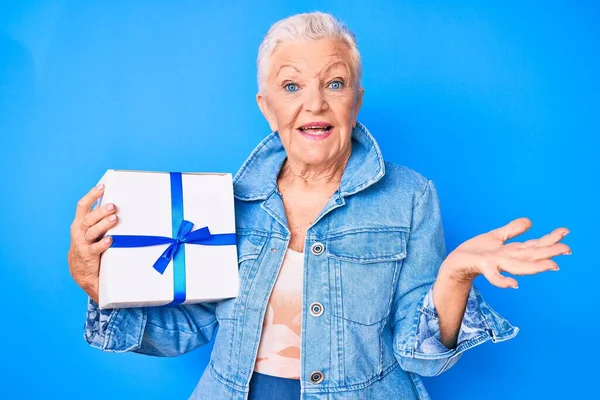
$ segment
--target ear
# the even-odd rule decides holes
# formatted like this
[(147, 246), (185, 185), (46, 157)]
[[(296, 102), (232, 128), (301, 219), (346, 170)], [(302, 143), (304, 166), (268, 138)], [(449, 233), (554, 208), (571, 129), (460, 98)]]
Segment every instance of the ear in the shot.
[(364, 95), (364, 89), (365, 88), (361, 87), (357, 90), (355, 102), (355, 106), (353, 118), (353, 128), (356, 127), (356, 123), (358, 114), (362, 105), (362, 103)]
[(259, 92), (256, 97), (257, 103), (260, 110), (263, 115), (267, 121), (272, 131), (277, 131), (278, 129), (275, 118), (271, 113), (268, 104), (267, 98)]

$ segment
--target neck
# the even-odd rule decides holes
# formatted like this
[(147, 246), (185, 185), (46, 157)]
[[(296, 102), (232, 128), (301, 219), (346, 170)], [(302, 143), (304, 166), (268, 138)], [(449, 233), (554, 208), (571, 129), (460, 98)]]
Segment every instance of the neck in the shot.
[(316, 166), (307, 164), (288, 158), (282, 167), (278, 180), (280, 182), (285, 182), (287, 185), (299, 188), (310, 188), (333, 185), (339, 185), (343, 174), (344, 168), (350, 156), (350, 152), (345, 152), (338, 157), (323, 165)]

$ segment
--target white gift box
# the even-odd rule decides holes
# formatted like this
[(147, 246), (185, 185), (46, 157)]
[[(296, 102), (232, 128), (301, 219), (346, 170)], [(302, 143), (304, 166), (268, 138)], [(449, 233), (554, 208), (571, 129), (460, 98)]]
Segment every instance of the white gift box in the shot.
[[(171, 260), (161, 275), (153, 266), (170, 244), (162, 244), (145, 247), (125, 248), (111, 247), (101, 255), (99, 285), (99, 307), (103, 309), (166, 305), (174, 301), (174, 261)], [(173, 238), (173, 220), (170, 173), (138, 171), (108, 170), (99, 183), (105, 184), (105, 192), (97, 205), (116, 204), (118, 220), (117, 225), (108, 231), (106, 235), (140, 235)], [(239, 281), (236, 245), (212, 245), (182, 243), (179, 251), (185, 254), (185, 304), (196, 303), (234, 297), (238, 295)], [(181, 173), (183, 219), (193, 223), (193, 231), (207, 226), (211, 234), (235, 234), (234, 200), (231, 174), (197, 173)]]

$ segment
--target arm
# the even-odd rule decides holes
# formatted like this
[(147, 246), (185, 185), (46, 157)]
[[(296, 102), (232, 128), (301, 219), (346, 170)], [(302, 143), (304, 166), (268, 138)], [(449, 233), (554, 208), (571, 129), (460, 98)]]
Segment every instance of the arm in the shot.
[(97, 303), (90, 297), (88, 301), (86, 321), (84, 328), (84, 338), (92, 347), (109, 352), (125, 352), (130, 351), (155, 356), (171, 357), (189, 352), (209, 342), (212, 338), (218, 324), (215, 315), (216, 302), (168, 307), (147, 307), (99, 310)]
[(461, 323), (465, 312), (470, 291), (473, 285), (471, 281), (460, 282), (452, 279), (442, 268), (436, 280), (432, 291), (433, 303), (437, 313), (440, 327), (440, 340), (446, 348), (455, 348), (457, 343)]
[[(475, 287), (470, 284), (456, 288), (449, 285), (437, 285), (443, 295), (436, 300), (445, 302), (448, 297), (452, 299), (448, 308), (442, 308), (444, 312), (441, 326), (445, 328), (444, 341), (440, 327), (440, 320), (434, 299), (434, 283), (446, 254), (442, 222), (438, 197), (433, 182), (428, 181), (424, 190), (414, 207), (407, 247), (407, 255), (402, 265), (393, 305), (392, 324), (395, 355), (404, 370), (426, 376), (438, 375), (453, 366), (464, 351), (489, 340), (498, 342), (512, 338), (517, 334), (518, 330), (500, 316), (487, 305)], [(444, 343), (451, 344), (449, 338), (456, 338), (456, 346), (447, 347)], [(455, 296), (454, 289), (459, 289)]]
[(433, 297), (439, 319), (441, 340), (446, 347), (453, 348), (457, 342), (459, 330), (472, 283), (477, 276), (482, 275), (492, 284), (501, 288), (519, 288), (515, 278), (503, 276), (500, 272), (508, 272), (515, 275), (531, 275), (550, 270), (557, 271), (559, 266), (550, 258), (559, 255), (571, 255), (570, 247), (559, 242), (570, 232), (565, 228), (560, 228), (541, 238), (522, 243), (516, 242), (505, 244), (507, 240), (523, 233), (531, 227), (531, 221), (526, 218), (519, 218), (502, 227), (477, 236), (463, 243), (446, 258), (441, 267), (433, 289)]

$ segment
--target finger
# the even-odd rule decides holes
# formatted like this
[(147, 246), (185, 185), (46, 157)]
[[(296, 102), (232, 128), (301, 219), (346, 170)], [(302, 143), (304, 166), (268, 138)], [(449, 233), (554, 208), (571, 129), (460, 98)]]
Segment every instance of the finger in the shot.
[(546, 235), (538, 239), (535, 239), (524, 242), (522, 246), (524, 248), (535, 246), (548, 246), (557, 243), (565, 237), (569, 232), (569, 230), (565, 228), (559, 228)]
[(510, 288), (508, 287), (518, 288), (518, 282), (513, 278), (504, 276), (500, 274), (497, 268), (485, 268), (482, 272), (486, 279), (493, 285), (502, 288)]
[(105, 235), (108, 230), (114, 226), (117, 222), (117, 216), (114, 214), (104, 218), (96, 224), (91, 227), (84, 232), (83, 237), (84, 240), (89, 243), (93, 242), (100, 237)]
[(95, 255), (99, 255), (108, 249), (112, 244), (112, 238), (108, 236), (90, 245), (90, 252)]
[(533, 261), (547, 259), (560, 255), (570, 255), (571, 251), (569, 246), (563, 243), (556, 243), (551, 245), (542, 247), (530, 247), (523, 249), (517, 250), (512, 252), (512, 257), (527, 261)]
[(79, 229), (83, 233), (85, 232), (102, 220), (104, 218), (111, 215), (116, 213), (116, 207), (113, 203), (109, 203), (104, 206), (97, 208), (88, 214), (84, 216), (80, 223)]
[(524, 275), (533, 275), (542, 272), (552, 270), (559, 270), (558, 265), (552, 260), (548, 259), (533, 261), (527, 261), (508, 258), (501, 261), (498, 267), (500, 271), (507, 272), (513, 275), (521, 276)]
[(491, 231), (493, 235), (504, 242), (521, 234), (528, 230), (532, 225), (531, 221), (527, 218), (519, 218), (512, 221), (508, 224), (504, 226)]
[(104, 192), (104, 184), (99, 184), (88, 192), (85, 196), (80, 199), (77, 205), (76, 211), (76, 215), (75, 219), (80, 219), (90, 212), (90, 209), (94, 202), (100, 198)]

